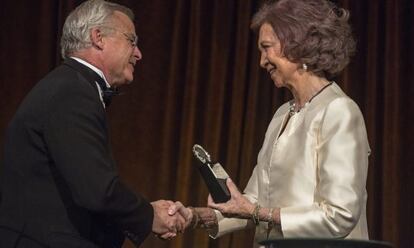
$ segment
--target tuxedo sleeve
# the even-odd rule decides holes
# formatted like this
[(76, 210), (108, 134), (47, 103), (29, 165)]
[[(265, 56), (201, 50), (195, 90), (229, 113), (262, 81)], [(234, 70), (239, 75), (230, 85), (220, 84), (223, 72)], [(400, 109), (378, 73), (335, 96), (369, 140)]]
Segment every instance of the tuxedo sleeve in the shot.
[(139, 245), (151, 231), (153, 218), (153, 209), (150, 203), (141, 196), (132, 192), (120, 181), (110, 149), (105, 113), (96, 91), (91, 85), (86, 82), (82, 87), (74, 87), (66, 90), (61, 94), (57, 94), (52, 101), (53, 107), (48, 119), (44, 126), (44, 138), (51, 159), (51, 163), (61, 175), (69, 189), (73, 201), (79, 206), (93, 213), (101, 214), (114, 223), (123, 231), (134, 237), (134, 243)]

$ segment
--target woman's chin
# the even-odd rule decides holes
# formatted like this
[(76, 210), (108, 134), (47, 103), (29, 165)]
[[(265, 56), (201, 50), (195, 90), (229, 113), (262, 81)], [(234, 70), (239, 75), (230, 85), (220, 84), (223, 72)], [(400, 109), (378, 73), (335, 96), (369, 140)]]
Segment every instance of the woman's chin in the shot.
[(272, 78), (274, 85), (278, 88), (284, 87), (284, 84), (280, 82), (282, 81), (278, 80)]

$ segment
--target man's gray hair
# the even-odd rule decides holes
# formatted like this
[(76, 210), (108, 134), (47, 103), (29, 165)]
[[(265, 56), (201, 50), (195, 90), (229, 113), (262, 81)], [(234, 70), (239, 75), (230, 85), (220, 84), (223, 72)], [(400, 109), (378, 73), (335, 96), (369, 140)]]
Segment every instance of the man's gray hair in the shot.
[(115, 11), (119, 11), (128, 16), (133, 22), (134, 16), (132, 10), (124, 6), (114, 3), (101, 0), (90, 0), (83, 3), (70, 13), (66, 19), (63, 27), (60, 45), (61, 45), (61, 54), (64, 59), (68, 57), (75, 52), (92, 46), (90, 32), (92, 28), (103, 27), (108, 24), (108, 20)]

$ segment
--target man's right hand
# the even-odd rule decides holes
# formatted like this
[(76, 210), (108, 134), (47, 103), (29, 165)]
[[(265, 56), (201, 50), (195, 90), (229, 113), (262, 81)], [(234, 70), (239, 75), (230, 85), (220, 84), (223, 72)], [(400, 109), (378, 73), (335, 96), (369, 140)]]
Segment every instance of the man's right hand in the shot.
[(192, 223), (193, 217), (194, 217), (193, 212), (190, 208), (186, 208), (181, 202), (177, 201), (176, 201), (174, 205), (171, 205), (168, 211), (168, 213), (170, 216), (178, 213), (179, 214), (184, 218), (185, 222), (184, 229), (185, 229)]
[(186, 219), (178, 212), (172, 215), (169, 214), (168, 211), (175, 203), (171, 201), (161, 200), (157, 200), (159, 201), (151, 202), (154, 210), (154, 216), (152, 228), (152, 231), (160, 237), (164, 239), (169, 239), (175, 237), (179, 233), (183, 232), (186, 226)]

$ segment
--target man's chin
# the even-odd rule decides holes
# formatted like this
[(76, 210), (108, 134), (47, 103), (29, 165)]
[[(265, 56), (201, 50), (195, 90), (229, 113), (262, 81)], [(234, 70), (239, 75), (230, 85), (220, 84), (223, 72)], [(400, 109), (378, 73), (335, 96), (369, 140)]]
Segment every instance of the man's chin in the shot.
[(129, 84), (133, 82), (134, 78), (133, 73), (130, 73), (130, 75), (127, 75), (124, 79), (123, 85), (124, 84)]
[(126, 78), (115, 81), (113, 83), (111, 86), (120, 87), (120, 86), (132, 83), (133, 79), (133, 77), (129, 77), (131, 78)]
[(131, 84), (133, 82), (133, 78), (125, 80), (124, 84)]

